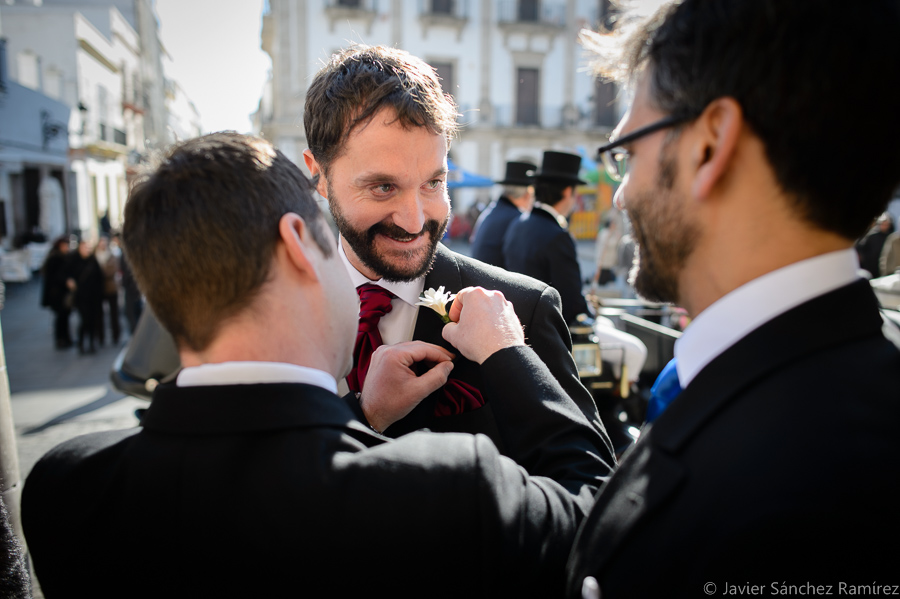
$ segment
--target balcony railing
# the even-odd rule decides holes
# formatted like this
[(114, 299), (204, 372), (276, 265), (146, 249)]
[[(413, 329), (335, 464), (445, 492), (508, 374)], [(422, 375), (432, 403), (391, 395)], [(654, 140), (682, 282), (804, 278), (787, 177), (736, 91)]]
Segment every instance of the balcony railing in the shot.
[(590, 107), (564, 106), (559, 105), (545, 106), (529, 106), (518, 108), (514, 105), (495, 105), (486, 110), (480, 111), (475, 107), (464, 105), (460, 107), (460, 123), (468, 128), (486, 127), (505, 128), (538, 128), (547, 129), (586, 128), (606, 128), (604, 124), (597, 123)]

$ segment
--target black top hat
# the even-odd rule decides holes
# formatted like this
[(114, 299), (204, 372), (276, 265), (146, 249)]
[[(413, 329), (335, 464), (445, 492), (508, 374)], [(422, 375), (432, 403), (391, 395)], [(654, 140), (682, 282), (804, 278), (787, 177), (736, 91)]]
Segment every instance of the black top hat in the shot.
[(553, 151), (544, 151), (541, 168), (536, 172), (534, 176), (537, 181), (543, 181), (565, 183), (571, 185), (584, 184), (588, 183), (577, 176), (581, 166), (581, 157), (575, 154)]
[(534, 182), (534, 173), (537, 168), (535, 164), (527, 162), (510, 161), (506, 163), (506, 173), (504, 179), (500, 181), (495, 182), (502, 185), (531, 186)]

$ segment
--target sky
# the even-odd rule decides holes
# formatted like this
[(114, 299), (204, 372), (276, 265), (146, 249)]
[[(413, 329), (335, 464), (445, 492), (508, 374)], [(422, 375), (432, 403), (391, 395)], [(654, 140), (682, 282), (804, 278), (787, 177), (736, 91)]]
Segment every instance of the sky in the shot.
[(164, 47), (172, 59), (166, 66), (166, 76), (177, 81), (198, 110), (204, 132), (232, 129), (242, 133), (252, 133), (250, 115), (256, 111), (271, 64), (270, 57), (260, 49), (260, 37), (263, 0), (155, 0), (156, 10), (160, 23), (160, 36)]

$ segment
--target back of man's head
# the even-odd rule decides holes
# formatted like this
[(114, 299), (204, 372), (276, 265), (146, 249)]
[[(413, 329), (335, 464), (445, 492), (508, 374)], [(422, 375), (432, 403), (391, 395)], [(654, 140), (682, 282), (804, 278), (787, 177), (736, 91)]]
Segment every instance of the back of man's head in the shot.
[(517, 200), (527, 195), (529, 191), (529, 186), (511, 185), (504, 185), (502, 189), (502, 195), (512, 200)]
[(457, 131), (457, 110), (452, 98), (444, 94), (435, 70), (422, 60), (402, 50), (381, 46), (354, 45), (335, 55), (316, 75), (307, 92), (304, 110), (304, 121), (307, 143), (313, 155), (326, 174), (332, 161), (340, 155), (344, 143), (354, 128), (364, 124), (384, 108), (390, 108), (395, 112), (397, 120), (405, 127), (424, 127), (433, 133), (447, 137), (448, 144)]
[(753, 132), (761, 139), (776, 179), (799, 215), (816, 226), (851, 239), (858, 238), (887, 203), (900, 178), (900, 112), (895, 101), (900, 93), (900, 3), (895, 0), (863, 0), (850, 4), (842, 0), (682, 0), (665, 5), (627, 40), (625, 57), (604, 55), (612, 46), (587, 33), (585, 43), (600, 53), (599, 70), (607, 75), (634, 76), (646, 67), (650, 77), (650, 94), (656, 108), (668, 114), (696, 118), (715, 98), (732, 97), (738, 101)]
[(534, 187), (535, 201), (539, 202), (545, 205), (551, 206), (555, 206), (563, 200), (566, 188), (573, 187), (573, 184), (563, 182), (539, 179), (535, 183)]
[(295, 165), (267, 141), (226, 131), (190, 140), (170, 148), (157, 167), (135, 185), (126, 204), (123, 236), (133, 273), (152, 310), (179, 344), (197, 352), (207, 348), (221, 323), (249, 305), (267, 279), (279, 238), (279, 220), (285, 213), (296, 213), (306, 221), (317, 243), (327, 257), (334, 250), (328, 244), (320, 211), (313, 198), (311, 183)]

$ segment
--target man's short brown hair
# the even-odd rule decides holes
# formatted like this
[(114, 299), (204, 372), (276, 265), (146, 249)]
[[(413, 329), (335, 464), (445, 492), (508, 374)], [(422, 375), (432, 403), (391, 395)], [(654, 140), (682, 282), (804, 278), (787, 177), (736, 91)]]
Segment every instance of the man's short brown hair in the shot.
[(356, 127), (366, 123), (383, 108), (390, 107), (395, 111), (397, 120), (405, 127), (425, 127), (434, 134), (446, 136), (448, 144), (457, 131), (457, 108), (451, 97), (443, 93), (438, 77), (434, 69), (422, 60), (402, 50), (381, 46), (354, 45), (337, 54), (317, 73), (307, 93), (304, 111), (304, 123), (308, 146), (326, 175), (332, 162), (340, 155), (347, 138)]
[(210, 344), (220, 324), (248, 306), (267, 279), (279, 238), (279, 220), (285, 213), (296, 213), (306, 221), (315, 240), (327, 257), (334, 250), (326, 241), (322, 216), (312, 194), (313, 186), (297, 167), (266, 140), (225, 131), (186, 141), (171, 148), (154, 171), (144, 176), (134, 187), (125, 208), (123, 238), (137, 282), (159, 320), (173, 336), (178, 344), (200, 352)]

